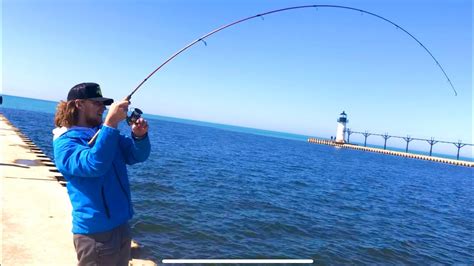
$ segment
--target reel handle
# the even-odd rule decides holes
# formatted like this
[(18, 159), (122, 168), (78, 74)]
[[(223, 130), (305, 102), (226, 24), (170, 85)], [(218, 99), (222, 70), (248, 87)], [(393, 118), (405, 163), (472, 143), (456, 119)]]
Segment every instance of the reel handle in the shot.
[(128, 125), (131, 126), (140, 118), (143, 113), (139, 108), (134, 108), (134, 109), (130, 115), (131, 116), (127, 116), (126, 120)]

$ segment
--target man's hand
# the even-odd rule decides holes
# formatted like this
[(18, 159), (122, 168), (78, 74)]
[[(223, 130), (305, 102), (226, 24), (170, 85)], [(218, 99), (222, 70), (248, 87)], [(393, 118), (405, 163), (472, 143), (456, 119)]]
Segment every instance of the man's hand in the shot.
[(145, 135), (148, 131), (148, 124), (146, 120), (142, 118), (139, 118), (136, 122), (132, 124), (132, 131), (133, 135), (137, 138), (141, 138), (145, 136)]
[(127, 112), (129, 104), (130, 104), (129, 101), (124, 100), (119, 102), (118, 102), (111, 105), (107, 115), (104, 122), (104, 125), (114, 128), (117, 128), (119, 122), (123, 120), (127, 117)]

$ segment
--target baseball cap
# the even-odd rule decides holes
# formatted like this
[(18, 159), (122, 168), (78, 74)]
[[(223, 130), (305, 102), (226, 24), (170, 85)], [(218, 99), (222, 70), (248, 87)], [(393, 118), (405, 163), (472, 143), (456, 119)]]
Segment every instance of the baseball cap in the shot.
[(112, 104), (114, 100), (112, 99), (103, 97), (102, 94), (99, 84), (88, 82), (86, 83), (82, 83), (78, 84), (71, 88), (68, 94), (67, 99), (69, 101), (79, 99), (85, 99), (95, 101), (103, 102), (105, 104), (103, 105), (108, 105)]

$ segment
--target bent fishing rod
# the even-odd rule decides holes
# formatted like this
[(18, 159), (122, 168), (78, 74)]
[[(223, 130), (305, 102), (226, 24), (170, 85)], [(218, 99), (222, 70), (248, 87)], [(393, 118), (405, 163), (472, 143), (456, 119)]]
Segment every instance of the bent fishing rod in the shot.
[[(456, 97), (457, 96), (457, 92), (448, 75), (442, 66), (427, 47), (417, 39), (417, 38), (402, 27), (390, 20), (377, 14), (361, 9), (346, 6), (336, 5), (304, 5), (300, 6), (296, 6), (278, 9), (269, 11), (248, 17), (241, 19), (235, 21), (217, 28), (193, 41), (176, 52), (167, 59), (147, 76), (124, 100), (130, 101), (132, 97), (145, 82), (163, 67), (179, 55), (199, 42), (203, 42), (207, 46), (205, 39), (225, 29), (255, 18), (263, 18), (268, 15), (291, 10), (311, 8), (331, 8), (342, 9), (364, 13), (372, 16), (394, 25), (396, 28), (401, 30), (408, 35), (422, 47), (431, 57), (442, 72), (449, 83)], [(142, 113), (140, 109), (136, 108), (132, 114), (127, 120), (130, 125), (139, 118)], [(88, 144), (93, 144), (98, 133), (97, 132)]]

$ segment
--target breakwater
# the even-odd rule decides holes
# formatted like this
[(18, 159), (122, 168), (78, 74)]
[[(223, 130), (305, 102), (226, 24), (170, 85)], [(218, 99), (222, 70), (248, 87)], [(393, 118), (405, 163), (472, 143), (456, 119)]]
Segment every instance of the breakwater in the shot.
[(308, 138), (308, 143), (327, 145), (334, 146), (338, 147), (366, 151), (380, 153), (389, 155), (398, 156), (416, 159), (425, 160), (436, 162), (469, 167), (474, 167), (474, 162), (444, 158), (440, 157), (423, 155), (405, 152), (401, 152), (397, 151), (383, 149), (368, 147), (351, 144), (343, 143), (337, 143), (334, 141), (322, 139), (312, 138)]

